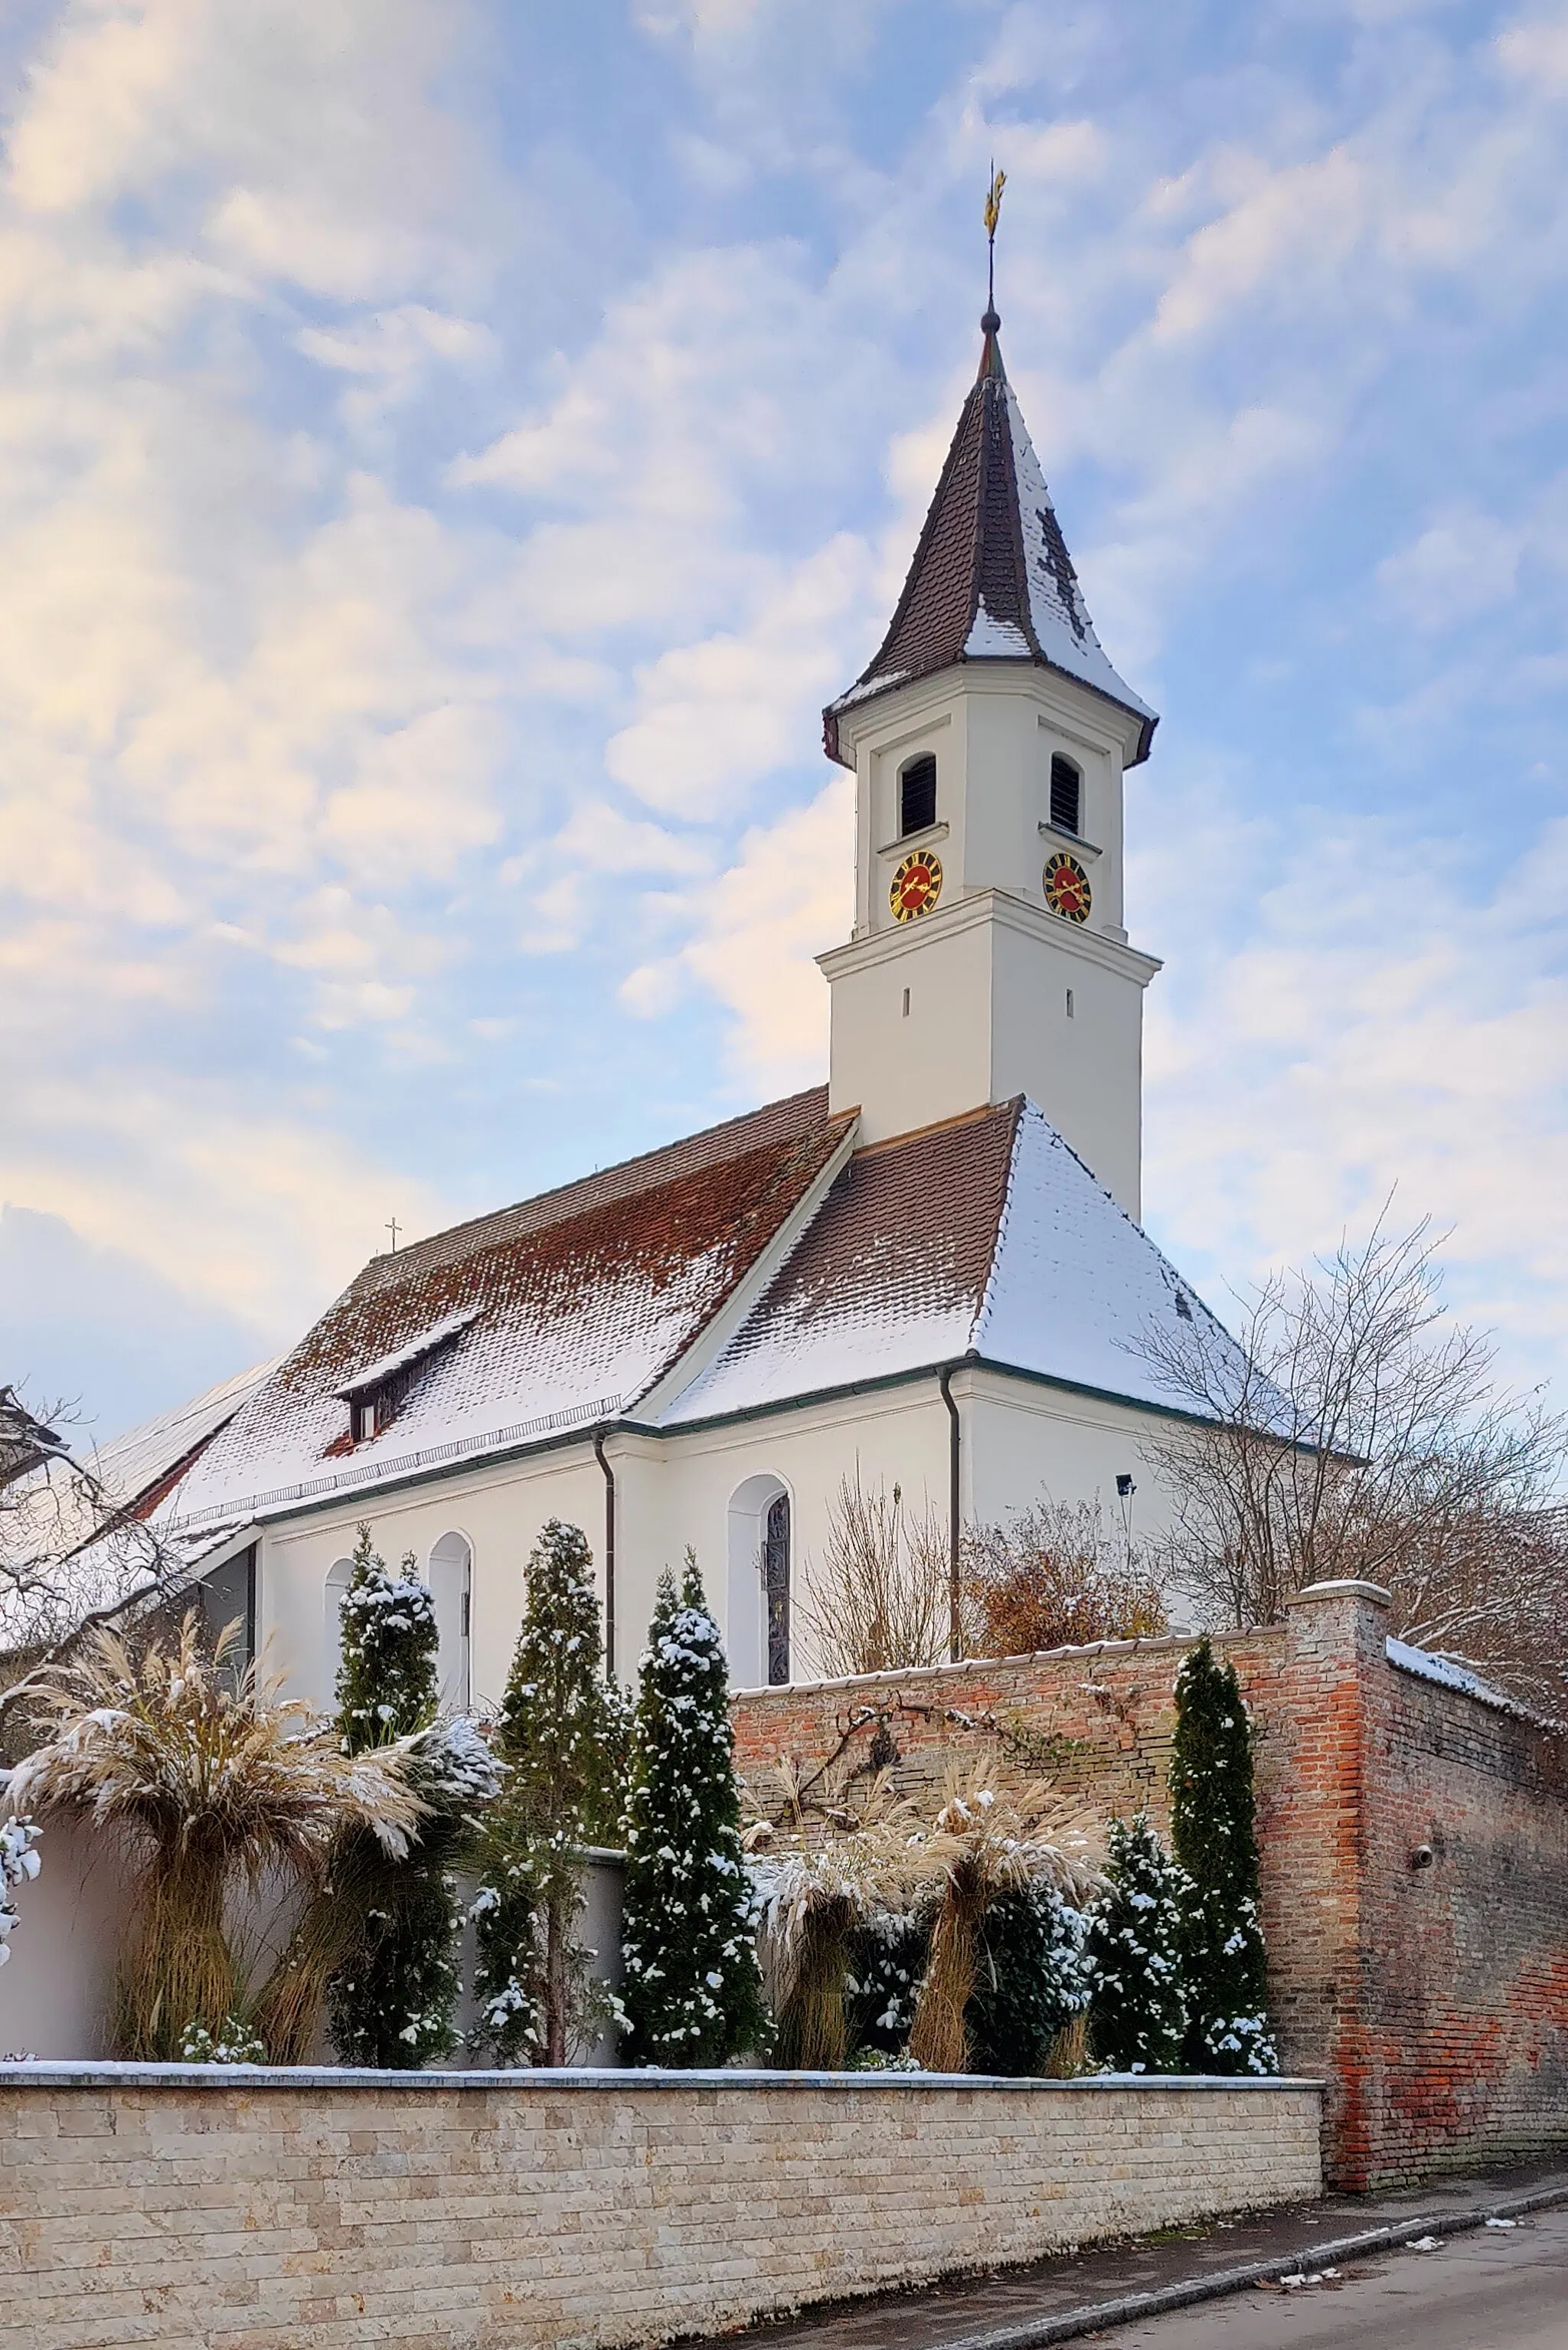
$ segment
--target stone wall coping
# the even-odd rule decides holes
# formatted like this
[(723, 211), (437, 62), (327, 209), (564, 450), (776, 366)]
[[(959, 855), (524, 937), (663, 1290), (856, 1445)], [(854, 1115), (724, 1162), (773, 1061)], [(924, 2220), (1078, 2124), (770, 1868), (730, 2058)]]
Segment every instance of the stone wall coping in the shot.
[[(977, 1657), (815, 1680), (733, 1688), (732, 1700), (755, 1699), (784, 1700), (829, 1692), (938, 1680), (979, 1670), (996, 1670), (1044, 1662), (1189, 1651), (1206, 1637), (1220, 1648), (1234, 1642), (1284, 1638), (1285, 1627), (1274, 1624), (1239, 1630), (1181, 1633), (1101, 1641), (993, 1658)], [(1315, 1586), (1314, 1596), (1328, 1591), (1375, 1590), (1376, 1586), (1345, 1584)]]
[(1055, 2078), (882, 2072), (827, 2073), (756, 2069), (543, 2068), (403, 2071), (350, 2067), (192, 2064), (90, 2060), (32, 2060), (0, 2064), (0, 2088), (273, 2090), (371, 2089), (405, 2094), (459, 2091), (605, 2092), (632, 2098), (639, 2093), (697, 2089), (918, 2093), (984, 2090), (1053, 2095), (1114, 2092), (1257, 2093), (1324, 2091), (1322, 2078), (1112, 2074)]
[(1285, 1606), (1294, 1607), (1348, 1597), (1363, 1598), (1386, 1609), (1392, 1606), (1390, 1590), (1368, 1581), (1352, 1578), (1326, 1580), (1313, 1584), (1286, 1598)]

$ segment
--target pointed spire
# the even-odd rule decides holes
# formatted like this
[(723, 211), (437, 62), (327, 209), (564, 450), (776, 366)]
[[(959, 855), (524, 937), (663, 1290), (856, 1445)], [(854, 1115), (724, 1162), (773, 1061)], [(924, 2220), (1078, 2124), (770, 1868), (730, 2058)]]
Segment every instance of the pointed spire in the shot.
[(1058, 670), (1127, 711), (1141, 722), (1135, 762), (1147, 756), (1157, 716), (1121, 680), (1098, 642), (1015, 394), (1006, 376), (1000, 346), (1000, 320), (992, 299), (981, 321), (983, 338), (978, 375), (962, 410), (891, 624), (877, 655), (851, 689), (824, 711), (825, 747), (838, 760), (838, 720), (844, 710), (958, 662), (1005, 660)]

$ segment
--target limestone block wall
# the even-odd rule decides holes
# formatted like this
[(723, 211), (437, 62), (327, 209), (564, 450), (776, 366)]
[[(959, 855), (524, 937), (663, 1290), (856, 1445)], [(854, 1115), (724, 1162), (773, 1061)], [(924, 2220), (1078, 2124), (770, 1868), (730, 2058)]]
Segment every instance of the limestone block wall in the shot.
[(0, 2350), (353, 2350), (412, 2342), (434, 2350), (606, 2350), (736, 2324), (752, 2316), (1227, 2211), (1318, 2194), (1320, 2092), (1313, 2083), (1046, 2082), (799, 2074), (225, 2073), (198, 2067), (0, 2067)]

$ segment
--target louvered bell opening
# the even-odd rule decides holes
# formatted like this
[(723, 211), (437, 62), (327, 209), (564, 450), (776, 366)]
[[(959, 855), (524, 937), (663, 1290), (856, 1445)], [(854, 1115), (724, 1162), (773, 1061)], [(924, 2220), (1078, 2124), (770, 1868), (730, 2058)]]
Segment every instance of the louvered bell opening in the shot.
[(1050, 823), (1058, 830), (1077, 834), (1080, 828), (1082, 778), (1079, 771), (1072, 761), (1060, 754), (1052, 757), (1050, 775)]
[(909, 761), (901, 770), (899, 775), (899, 831), (901, 837), (921, 830), (936, 822), (937, 763), (934, 755), (925, 754)]

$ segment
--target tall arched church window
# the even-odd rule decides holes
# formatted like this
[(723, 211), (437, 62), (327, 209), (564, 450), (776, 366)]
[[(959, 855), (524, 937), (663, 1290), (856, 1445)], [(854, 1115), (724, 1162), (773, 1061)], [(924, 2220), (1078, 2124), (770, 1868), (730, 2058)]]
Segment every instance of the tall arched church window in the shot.
[(1081, 828), (1082, 774), (1073, 761), (1059, 754), (1052, 756), (1050, 775), (1050, 823), (1056, 829), (1077, 835)]
[(321, 1702), (325, 1711), (335, 1705), (337, 1679), (341, 1659), (342, 1640), (341, 1607), (352, 1576), (353, 1560), (343, 1556), (333, 1563), (325, 1582), (323, 1607), (323, 1636)]
[(429, 1575), (438, 1629), (438, 1672), (441, 1708), (445, 1714), (466, 1713), (471, 1702), (472, 1547), (465, 1536), (453, 1531), (441, 1537), (431, 1553)]
[(764, 1522), (762, 1563), (765, 1613), (767, 1679), (770, 1685), (786, 1684), (790, 1677), (790, 1584), (791, 1513), (788, 1493), (780, 1493), (769, 1503)]
[(910, 760), (900, 769), (898, 778), (900, 837), (921, 830), (936, 822), (937, 761), (933, 754), (922, 754)]

